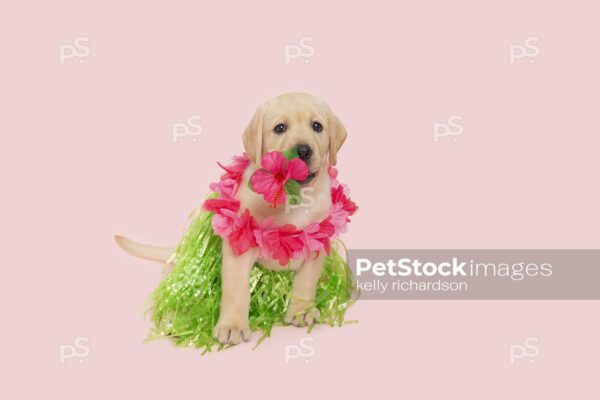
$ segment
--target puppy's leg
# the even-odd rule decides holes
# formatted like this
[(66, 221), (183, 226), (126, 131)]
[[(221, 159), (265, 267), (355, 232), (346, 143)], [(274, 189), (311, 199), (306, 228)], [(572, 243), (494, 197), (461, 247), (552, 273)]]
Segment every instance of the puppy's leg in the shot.
[(313, 325), (320, 315), (319, 311), (315, 305), (315, 299), (317, 284), (323, 268), (325, 257), (324, 252), (320, 252), (316, 259), (311, 258), (296, 272), (293, 283), (291, 298), (286, 315), (285, 321), (296, 326), (300, 326)]
[(224, 242), (223, 247), (222, 284), (222, 296), (220, 306), (220, 316), (214, 332), (215, 337), (222, 343), (239, 344), (242, 340), (247, 341), (250, 339), (250, 332), (248, 320), (250, 298), (249, 285), (249, 278), (252, 267), (258, 256), (258, 249), (251, 249), (240, 256), (235, 256), (232, 251), (228, 243)]

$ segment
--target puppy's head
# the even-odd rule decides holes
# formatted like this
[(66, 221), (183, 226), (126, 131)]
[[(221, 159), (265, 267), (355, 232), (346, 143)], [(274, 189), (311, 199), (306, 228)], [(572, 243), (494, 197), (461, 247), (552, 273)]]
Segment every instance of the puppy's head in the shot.
[(328, 162), (332, 165), (336, 165), (336, 155), (345, 140), (347, 133), (342, 123), (331, 111), (328, 105), (321, 99), (305, 93), (287, 93), (273, 99), (259, 106), (243, 135), (243, 141), (246, 152), (251, 161), (260, 167), (262, 155), (271, 151), (284, 151), (296, 146), (300, 158), (307, 164), (310, 174), (305, 183), (309, 182), (324, 169)]

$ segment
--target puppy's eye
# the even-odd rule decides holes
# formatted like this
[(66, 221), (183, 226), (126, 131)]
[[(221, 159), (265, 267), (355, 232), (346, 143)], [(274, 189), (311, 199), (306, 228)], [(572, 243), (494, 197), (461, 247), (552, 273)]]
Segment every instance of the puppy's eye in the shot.
[(321, 132), (323, 128), (321, 124), (320, 123), (315, 121), (312, 125), (312, 129), (316, 132)]
[(279, 124), (275, 126), (274, 131), (277, 134), (281, 134), (285, 132), (286, 130), (286, 126), (283, 124)]

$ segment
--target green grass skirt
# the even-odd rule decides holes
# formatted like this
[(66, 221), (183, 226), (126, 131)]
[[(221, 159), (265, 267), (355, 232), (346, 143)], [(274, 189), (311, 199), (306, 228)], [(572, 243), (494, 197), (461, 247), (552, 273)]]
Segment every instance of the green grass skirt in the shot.
[[(218, 320), (221, 289), (222, 239), (214, 233), (211, 224), (212, 213), (200, 212), (192, 217), (190, 224), (174, 255), (174, 266), (171, 272), (151, 295), (149, 310), (154, 326), (148, 339), (170, 338), (176, 345), (200, 348), (207, 352), (215, 347), (219, 350), (230, 346), (222, 346), (213, 336), (213, 330)], [(257, 345), (270, 336), (273, 325), (283, 325), (292, 286), (293, 271), (277, 271), (267, 270), (257, 263), (252, 270), (249, 287), (251, 294), (249, 317), (249, 323), (251, 331), (261, 331), (262, 335), (258, 341)], [(349, 321), (345, 321), (344, 316), (347, 309), (357, 298), (351, 271), (347, 263), (333, 248), (331, 253), (326, 259), (323, 271), (318, 284), (315, 306), (320, 310), (319, 323), (335, 326), (340, 326)]]

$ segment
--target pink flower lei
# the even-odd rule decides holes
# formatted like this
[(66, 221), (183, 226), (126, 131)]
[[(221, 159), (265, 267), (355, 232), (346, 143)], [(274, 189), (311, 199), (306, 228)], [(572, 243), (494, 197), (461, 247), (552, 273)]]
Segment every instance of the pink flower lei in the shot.
[[(203, 205), (204, 210), (214, 213), (211, 222), (215, 233), (228, 241), (235, 255), (241, 255), (251, 248), (258, 247), (260, 256), (277, 260), (283, 266), (293, 259), (303, 256), (309, 257), (310, 253), (324, 251), (329, 255), (331, 247), (330, 240), (345, 232), (349, 217), (356, 212), (357, 206), (348, 196), (348, 187), (337, 182), (337, 169), (330, 166), (328, 170), (331, 180), (331, 189), (332, 205), (329, 215), (323, 221), (312, 223), (300, 230), (293, 224), (275, 225), (270, 217), (259, 223), (253, 218), (248, 209), (240, 211), (240, 203), (235, 197), (244, 173), (250, 162), (245, 153), (240, 156), (234, 156), (232, 162), (225, 166), (218, 164), (226, 172), (220, 176), (220, 181), (211, 184), (210, 188), (220, 196), (216, 198), (207, 199)], [(309, 173), (304, 163), (298, 158), (287, 160), (281, 152), (270, 152), (264, 156), (261, 162), (263, 168), (254, 173), (250, 180), (251, 187), (256, 192), (261, 194), (272, 207), (285, 203), (286, 197), (285, 190), (289, 181), (294, 184), (306, 178)]]

